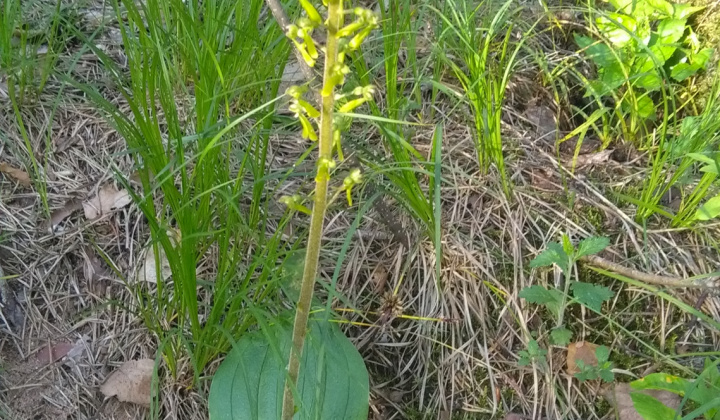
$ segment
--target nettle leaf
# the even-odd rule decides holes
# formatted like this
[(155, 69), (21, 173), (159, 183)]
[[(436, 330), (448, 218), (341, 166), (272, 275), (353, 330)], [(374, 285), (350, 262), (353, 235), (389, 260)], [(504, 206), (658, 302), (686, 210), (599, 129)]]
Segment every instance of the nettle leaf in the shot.
[[(243, 335), (218, 369), (213, 379), (209, 396), (209, 412), (211, 420), (242, 420), (277, 419), (281, 417), (283, 393), (286, 376), (286, 369), (293, 326), (285, 322), (268, 328), (264, 333), (260, 331)], [(356, 349), (335, 323), (313, 320), (308, 324), (309, 329), (303, 351), (296, 403), (298, 409), (293, 420), (340, 419), (366, 420), (368, 414), (369, 384), (367, 371), (362, 358)]]
[(693, 6), (688, 3), (674, 3), (673, 8), (672, 17), (679, 19), (687, 18), (693, 14), (704, 9), (704, 6)]
[(680, 63), (672, 67), (670, 76), (674, 79), (679, 82), (683, 81), (692, 76), (696, 74), (701, 68), (700, 66), (683, 62), (685, 63)]
[(608, 287), (582, 282), (573, 282), (571, 286), (573, 290), (573, 295), (576, 300), (583, 305), (597, 312), (601, 312), (602, 303), (611, 299), (615, 295)]
[(636, 98), (637, 102), (635, 103), (629, 95), (625, 96), (621, 104), (621, 107), (624, 112), (634, 112), (642, 118), (654, 120), (655, 116), (655, 105), (652, 99), (646, 93), (645, 95)]
[(595, 354), (599, 364), (601, 364), (608, 361), (609, 359), (610, 351), (608, 347), (603, 345), (600, 346), (596, 348)]
[(716, 218), (720, 213), (720, 194), (710, 199), (697, 210), (695, 216), (695, 220), (705, 221)]
[(678, 48), (677, 45), (670, 45), (663, 43), (658, 43), (657, 40), (651, 40), (649, 48), (652, 58), (647, 55), (649, 54), (642, 54), (647, 56), (648, 56), (652, 62), (654, 67), (660, 67), (665, 64), (668, 60), (672, 58)]
[(673, 4), (665, 0), (647, 0), (643, 1), (631, 0), (638, 3), (645, 3), (654, 11), (663, 15), (669, 16), (673, 14), (674, 12)]
[[(716, 175), (720, 175), (720, 162), (717, 158), (718, 154), (713, 152), (712, 157), (702, 153), (689, 153), (685, 155), (688, 156), (687, 157), (702, 163), (707, 164), (698, 169), (702, 172), (707, 173), (711, 173)], [(693, 117), (686, 117), (683, 122), (689, 118)]]
[(561, 309), (563, 293), (556, 289), (546, 289), (545, 287), (538, 285), (533, 286), (527, 287), (521, 290), (518, 296), (526, 300), (527, 302), (532, 303), (545, 305), (550, 312), (557, 317)]
[(599, 372), (600, 378), (605, 382), (610, 383), (614, 381), (615, 377), (614, 378), (614, 373), (609, 369), (601, 369)]
[(577, 247), (576, 256), (578, 258), (589, 255), (596, 254), (607, 248), (610, 242), (609, 238), (605, 237), (591, 237), (581, 240)]
[(569, 344), (572, 337), (572, 332), (564, 326), (556, 328), (552, 330), (550, 335), (552, 343), (559, 346), (566, 346)]
[(714, 48), (705, 48), (692, 55), (691, 59), (692, 63), (699, 66), (703, 69), (706, 68), (707, 64), (711, 58), (714, 53)]
[(530, 262), (530, 267), (533, 268), (549, 266), (556, 264), (563, 272), (567, 272), (569, 261), (569, 257), (559, 243), (555, 242), (551, 242), (547, 244), (547, 249), (542, 252)]
[(637, 412), (644, 420), (674, 420), (676, 417), (676, 410), (666, 406), (652, 396), (637, 392), (631, 392), (630, 396), (633, 402), (634, 407)]
[(658, 65), (655, 64), (654, 58), (646, 54), (638, 54), (637, 58), (633, 64), (631, 72), (634, 82), (634, 86), (650, 91), (660, 90), (662, 84), (662, 78), (658, 72)]
[(600, 31), (608, 40), (612, 44), (617, 47), (623, 47), (632, 41), (634, 33), (637, 27), (637, 21), (631, 16), (620, 13), (608, 13), (607, 17), (603, 16), (596, 19), (596, 23)]
[(574, 38), (579, 47), (585, 50), (585, 54), (600, 68), (604, 68), (618, 63), (618, 57), (620, 53), (612, 50), (608, 45), (603, 42), (597, 41), (589, 37), (575, 34)]
[(679, 19), (667, 18), (661, 20), (658, 25), (659, 42), (662, 44), (673, 44), (680, 40), (685, 32), (686, 24), (686, 19)]
[(601, 69), (599, 79), (603, 85), (603, 96), (612, 92), (625, 83), (627, 79), (622, 64), (618, 62), (613, 63), (613, 64)]

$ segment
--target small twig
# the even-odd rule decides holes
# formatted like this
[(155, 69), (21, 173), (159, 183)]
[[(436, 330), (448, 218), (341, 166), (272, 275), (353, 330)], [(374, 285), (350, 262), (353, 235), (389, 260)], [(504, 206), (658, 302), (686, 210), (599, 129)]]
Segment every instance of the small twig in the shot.
[(718, 278), (715, 276), (683, 278), (670, 276), (663, 276), (645, 273), (613, 262), (597, 256), (585, 256), (579, 260), (583, 262), (610, 271), (614, 272), (632, 279), (640, 281), (649, 284), (668, 287), (685, 288), (718, 288)]
[[(280, 26), (283, 32), (287, 32), (287, 29), (290, 24), (290, 21), (279, 0), (266, 0), (266, 3), (271, 12), (271, 13)], [(307, 81), (312, 83), (315, 80), (316, 76), (312, 68), (306, 62), (297, 48), (293, 48), (293, 52), (303, 74)]]

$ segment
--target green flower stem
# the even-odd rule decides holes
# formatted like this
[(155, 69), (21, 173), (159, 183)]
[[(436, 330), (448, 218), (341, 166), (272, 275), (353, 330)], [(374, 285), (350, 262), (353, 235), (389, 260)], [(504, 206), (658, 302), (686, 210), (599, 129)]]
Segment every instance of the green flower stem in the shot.
[[(316, 180), (314, 202), (311, 218), (309, 235), (301, 288), (293, 327), (292, 344), (288, 366), (288, 376), (283, 397), (282, 420), (291, 420), (295, 413), (293, 390), (296, 386), (299, 373), (301, 359), (318, 265), (326, 206), (329, 175), (329, 168), (327, 164), (319, 164), (332, 160), (334, 94), (322, 96), (320, 124), (318, 166)], [(324, 71), (324, 91), (333, 80), (333, 70), (337, 62), (338, 50), (338, 42), (337, 33), (342, 24), (343, 19), (342, 0), (328, 0), (327, 36)]]

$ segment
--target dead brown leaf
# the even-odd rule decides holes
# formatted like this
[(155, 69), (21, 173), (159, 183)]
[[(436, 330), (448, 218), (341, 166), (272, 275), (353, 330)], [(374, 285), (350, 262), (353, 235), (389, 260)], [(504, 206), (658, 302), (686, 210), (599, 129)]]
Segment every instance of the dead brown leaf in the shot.
[(0, 172), (7, 174), (11, 178), (15, 180), (25, 188), (30, 188), (32, 185), (32, 183), (28, 173), (20, 169), (14, 167), (4, 162), (0, 164)]
[(85, 246), (83, 249), (83, 254), (84, 260), (83, 271), (87, 286), (90, 292), (98, 296), (103, 296), (109, 284), (109, 280), (111, 277), (111, 273), (104, 263), (91, 246)]
[(384, 291), (387, 282), (388, 276), (388, 272), (384, 265), (379, 264), (371, 274), (371, 279), (373, 286), (373, 292), (379, 295)]
[(555, 141), (557, 127), (555, 112), (547, 106), (540, 104), (530, 105), (525, 111), (523, 115), (534, 127), (537, 138), (549, 145)]
[(628, 383), (618, 383), (607, 387), (602, 393), (603, 397), (613, 406), (616, 411), (616, 417), (620, 420), (644, 420), (642, 416), (636, 411), (630, 394), (634, 392), (642, 393), (653, 397), (668, 407), (675, 410), (679, 409), (681, 398), (677, 395), (668, 391), (652, 390), (634, 390)]
[(58, 361), (64, 357), (74, 348), (75, 344), (68, 342), (60, 342), (53, 344), (48, 344), (42, 347), (36, 354), (37, 361), (42, 365), (48, 365)]
[(118, 190), (111, 184), (107, 184), (99, 189), (98, 193), (91, 198), (82, 203), (86, 219), (94, 220), (115, 209), (121, 208), (131, 203), (132, 199), (126, 189)]
[(113, 372), (101, 386), (100, 391), (107, 397), (116, 396), (119, 401), (145, 405), (150, 405), (151, 401), (151, 387), (154, 368), (154, 360), (150, 359), (142, 359), (125, 362), (120, 368)]
[(557, 191), (563, 188), (553, 181), (555, 177), (555, 173), (549, 169), (543, 168), (531, 168), (530, 171), (530, 181), (533, 186), (538, 189), (546, 191)]
[[(157, 275), (157, 263), (152, 245), (151, 247), (146, 249), (144, 259), (136, 276), (136, 281), (143, 282), (157, 283), (158, 280)], [(162, 247), (159, 245), (158, 253), (160, 264), (160, 273), (162, 277), (162, 280), (167, 280), (172, 274), (172, 272), (166, 255)]]
[[(608, 161), (613, 152), (611, 149), (607, 149), (600, 152), (580, 155), (577, 158), (574, 163), (576, 168), (579, 168), (598, 164), (603, 163)], [(564, 160), (564, 165), (568, 167), (573, 167), (573, 159), (569, 158)]]
[(79, 200), (68, 200), (64, 206), (58, 209), (54, 210), (51, 214), (50, 221), (50, 230), (54, 231), (62, 221), (68, 217), (73, 213), (83, 207)]
[(580, 370), (577, 365), (577, 361), (582, 361), (587, 366), (597, 366), (598, 362), (595, 352), (598, 346), (592, 343), (584, 341), (568, 344), (567, 357), (567, 373), (573, 375), (580, 372)]
[(579, 137), (575, 136), (565, 141), (561, 142), (558, 146), (560, 153), (574, 155), (579, 145), (579, 155), (593, 154), (595, 152), (602, 146), (602, 142), (598, 139), (593, 137), (584, 137), (581, 142)]

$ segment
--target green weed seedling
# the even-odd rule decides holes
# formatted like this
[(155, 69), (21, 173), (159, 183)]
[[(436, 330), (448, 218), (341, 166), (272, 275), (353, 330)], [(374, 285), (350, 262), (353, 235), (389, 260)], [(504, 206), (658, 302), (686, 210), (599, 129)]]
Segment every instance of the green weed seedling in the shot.
[(527, 350), (522, 350), (518, 352), (519, 357), (518, 364), (520, 366), (527, 366), (534, 362), (542, 365), (543, 366), (547, 365), (546, 355), (547, 357), (547, 350), (540, 347), (538, 342), (535, 340), (530, 340), (527, 346)]
[[(325, 19), (309, 0), (299, 0), (306, 15), (287, 28), (286, 34), (307, 64), (312, 67), (324, 52), (323, 85), (318, 95), (321, 99), (320, 111), (304, 98), (307, 87), (293, 86), (286, 93), (291, 99), (290, 109), (299, 121), (304, 138), (318, 142), (314, 197), (309, 232), (302, 276), (293, 325), (281, 318), (271, 320), (256, 333), (243, 335), (218, 370), (213, 380), (209, 399), (210, 419), (341, 419), (358, 420), (367, 418), (369, 393), (368, 374), (360, 354), (334, 323), (326, 319), (309, 319), (319, 260), (330, 178), (336, 165), (335, 153), (342, 159), (340, 143), (342, 130), (349, 127), (351, 113), (373, 98), (374, 89), (371, 85), (359, 86), (347, 91), (341, 89), (350, 70), (345, 61), (346, 56), (359, 48), (363, 41), (378, 24), (378, 19), (371, 11), (361, 8), (344, 11), (343, 0), (326, 0), (327, 11)], [(350, 202), (352, 187), (362, 181), (360, 172), (353, 170), (334, 194), (345, 193)], [(320, 28), (327, 34), (324, 46), (317, 45), (311, 34)], [(285, 200), (288, 206), (300, 210), (301, 196)], [(353, 21), (345, 25), (345, 16), (353, 16)]]
[(600, 346), (596, 348), (595, 354), (597, 361), (597, 365), (589, 365), (581, 360), (577, 360), (576, 364), (579, 370), (580, 371), (573, 376), (582, 382), (590, 380), (602, 379), (605, 382), (611, 382), (614, 380), (613, 363), (609, 361), (610, 349), (605, 346)]
[(664, 0), (609, 0), (615, 11), (603, 14), (594, 20), (600, 40), (581, 35), (575, 35), (576, 42), (598, 68), (598, 78), (588, 82), (586, 96), (615, 97), (616, 109), (624, 126), (629, 119), (624, 131), (627, 138), (633, 138), (646, 121), (654, 119), (656, 112), (656, 100), (661, 97), (655, 93), (662, 92), (663, 102), (673, 101), (675, 98), (666, 98), (666, 88), (671, 81), (680, 82), (689, 78), (707, 66), (714, 51), (712, 48), (703, 48), (688, 22), (689, 17), (703, 8), (686, 4), (674, 3)]
[[(630, 393), (636, 411), (646, 420), (671, 420), (675, 419), (692, 420), (698, 418), (702, 418), (710, 420), (720, 420), (720, 372), (718, 368), (719, 361), (712, 362), (706, 360), (703, 372), (694, 381), (665, 373), (654, 373), (631, 383), (631, 387), (636, 390), (659, 390), (673, 393), (682, 397), (681, 406), (679, 410), (668, 407), (650, 395), (638, 392)], [(682, 410), (691, 401), (694, 409)], [(692, 410), (682, 417), (681, 412)]]
[[(509, 196), (510, 186), (505, 167), (501, 123), (503, 112), (502, 108), (507, 88), (516, 67), (519, 52), (535, 25), (524, 33), (519, 42), (514, 42), (512, 38), (514, 27), (509, 19), (520, 11), (511, 8), (514, 3), (508, 0), (498, 6), (493, 2), (482, 1), (479, 6), (472, 2), (463, 0), (447, 2), (445, 12), (430, 6), (439, 16), (441, 24), (439, 41), (443, 47), (437, 51), (440, 60), (448, 65), (462, 86), (472, 111), (474, 121), (475, 141), (478, 162), (483, 173), (487, 173), (493, 164), (497, 170), (505, 193)], [(489, 20), (483, 12), (490, 8)]]
[(564, 315), (568, 302), (568, 296), (572, 288), (573, 299), (578, 303), (596, 312), (601, 312), (602, 303), (612, 298), (614, 293), (606, 287), (573, 280), (574, 264), (582, 257), (598, 253), (607, 247), (609, 243), (609, 239), (605, 237), (592, 237), (581, 240), (575, 248), (567, 235), (563, 235), (562, 244), (555, 242), (550, 242), (545, 250), (530, 262), (530, 267), (535, 268), (556, 265), (564, 273), (564, 291), (553, 287), (549, 288), (538, 285), (529, 286), (520, 291), (519, 296), (528, 302), (544, 305), (556, 321), (554, 329), (550, 332), (550, 339), (553, 344), (560, 346), (568, 345), (572, 337), (572, 333), (564, 324)]
[[(659, 138), (658, 145), (651, 153), (650, 172), (644, 183), (642, 194), (639, 200), (628, 200), (638, 205), (637, 220), (642, 221), (656, 213), (672, 219), (672, 226), (686, 226), (699, 221), (713, 219), (718, 215), (718, 196), (707, 198), (713, 191), (718, 176), (717, 155), (716, 151), (720, 142), (720, 121), (717, 117), (720, 113), (720, 78), (716, 74), (711, 91), (707, 94), (704, 110), (698, 115), (685, 117), (676, 129), (674, 135)], [(692, 190), (683, 195), (680, 207), (674, 215), (672, 209), (662, 208), (659, 204), (661, 199), (671, 187), (684, 184), (689, 180), (694, 184)]]

